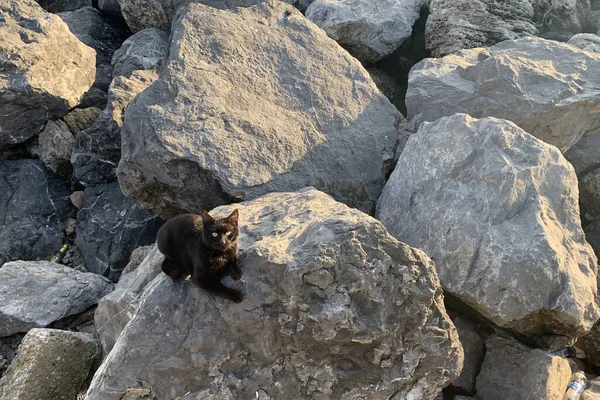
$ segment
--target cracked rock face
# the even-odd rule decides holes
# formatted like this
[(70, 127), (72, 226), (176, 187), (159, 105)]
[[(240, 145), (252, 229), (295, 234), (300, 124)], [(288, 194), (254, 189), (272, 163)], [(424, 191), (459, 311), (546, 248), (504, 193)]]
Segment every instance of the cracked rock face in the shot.
[(66, 24), (58, 16), (45, 12), (34, 0), (5, 0), (0, 5), (0, 14), (3, 18), (0, 27), (0, 103), (0, 148), (9, 145), (22, 143), (34, 136), (42, 129), (47, 120), (60, 117), (76, 106), (83, 95), (93, 85), (95, 72), (95, 51), (82, 43), (70, 32)]
[(418, 132), (410, 137), (378, 203), (377, 216), (395, 237), (426, 252), (434, 260), (443, 288), (498, 325), (534, 339), (556, 336), (556, 344), (565, 343), (586, 333), (600, 315), (595, 299), (597, 292), (597, 260), (581, 229), (578, 202), (577, 178), (573, 169), (556, 148), (539, 141), (508, 121), (493, 118), (475, 119), (461, 113), (422, 125)]
[(46, 258), (61, 247), (64, 241), (64, 237), (61, 227), (62, 222), (73, 210), (69, 198), (71, 192), (68, 186), (57, 176), (46, 169), (41, 161), (23, 159), (0, 161), (0, 244), (0, 268), (5, 262), (22, 259), (28, 260)]
[(66, 266), (45, 261), (14, 261), (5, 264), (0, 270), (0, 337), (9, 336), (16, 333), (25, 332), (34, 327), (44, 327), (65, 317), (81, 313), (97, 303), (99, 299), (112, 291), (113, 285), (109, 280), (96, 274), (80, 272)]
[(113, 76), (125, 75), (136, 70), (141, 70), (158, 69), (164, 57), (168, 50), (168, 34), (156, 28), (147, 28), (129, 37), (114, 54), (111, 61), (113, 68)]
[(75, 242), (84, 257), (87, 270), (113, 279), (117, 279), (121, 271), (126, 265), (133, 250), (140, 246), (149, 244), (155, 241), (157, 231), (163, 223), (153, 212), (141, 209), (136, 201), (123, 195), (117, 182), (109, 184), (86, 188), (84, 192), (83, 203), (81, 208), (77, 215), (77, 234)]
[[(223, 217), (238, 207), (240, 214), (240, 256), (244, 275), (240, 282), (225, 281), (227, 285), (239, 287), (245, 292), (245, 300), (238, 304), (211, 295), (186, 281), (174, 282), (162, 272), (146, 286), (139, 299), (139, 306), (95, 376), (87, 396), (95, 400), (120, 399), (126, 394), (147, 395), (161, 399), (181, 397), (188, 399), (202, 398), (323, 399), (361, 398), (377, 399), (433, 399), (440, 389), (456, 376), (462, 363), (462, 352), (455, 329), (445, 311), (440, 287), (431, 262), (423, 252), (409, 247), (392, 238), (378, 221), (313, 189), (298, 192), (270, 194), (256, 200), (215, 209), (212, 213)], [(148, 256), (144, 263), (152, 262), (158, 269), (162, 259)]]
[(235, 199), (248, 200), (270, 192), (296, 190), (311, 185), (330, 194), (339, 201), (371, 213), (389, 171), (398, 139), (397, 126), (401, 114), (377, 88), (362, 65), (313, 24), (306, 20), (294, 7), (278, 1), (270, 1), (254, 7), (221, 10), (193, 3), (180, 13), (173, 27), (169, 55), (162, 68), (160, 78), (132, 101), (125, 112), (122, 133), (122, 155), (117, 174), (124, 193), (166, 217), (185, 211), (199, 212)]

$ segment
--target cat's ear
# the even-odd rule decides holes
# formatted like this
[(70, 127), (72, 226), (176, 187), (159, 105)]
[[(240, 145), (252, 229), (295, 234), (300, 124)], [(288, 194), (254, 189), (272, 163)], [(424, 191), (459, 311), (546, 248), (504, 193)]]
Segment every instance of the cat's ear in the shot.
[(239, 216), (238, 209), (236, 209), (226, 218), (234, 224), (237, 225), (238, 223)]
[(202, 215), (203, 225), (205, 226), (209, 225), (214, 224), (215, 221), (213, 217), (208, 214), (209, 213), (204, 210), (202, 210)]

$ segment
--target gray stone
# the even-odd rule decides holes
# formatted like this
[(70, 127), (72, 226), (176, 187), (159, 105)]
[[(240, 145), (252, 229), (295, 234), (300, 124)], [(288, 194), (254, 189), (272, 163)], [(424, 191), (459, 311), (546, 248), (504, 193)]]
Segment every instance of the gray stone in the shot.
[(586, 28), (588, 16), (591, 14), (591, 7), (590, 0), (530, 0), (533, 5), (535, 15), (534, 20), (539, 28), (541, 36), (553, 40), (566, 41), (575, 34), (583, 32)]
[(111, 62), (113, 66), (113, 76), (125, 75), (135, 70), (146, 70), (159, 68), (162, 61), (168, 49), (168, 34), (156, 28), (148, 28), (134, 34), (126, 40), (122, 45), (114, 54)]
[(42, 162), (38, 160), (23, 160), (0, 160), (0, 221), (2, 221), (0, 228), (0, 266), (8, 261), (23, 259), (27, 260), (43, 258), (47, 258), (61, 247), (64, 241), (64, 236), (61, 230), (61, 223), (73, 209), (69, 200), (70, 190), (64, 182), (45, 168)]
[(475, 398), (479, 400), (517, 400), (546, 399), (561, 400), (571, 377), (571, 369), (567, 360), (563, 357), (550, 355), (538, 349), (531, 349), (512, 339), (493, 336), (486, 340), (487, 351), (481, 372), (477, 379), (477, 394)]
[(394, 52), (402, 43), (406, 39), (411, 36), (413, 26), (419, 16), (424, 0), (314, 0), (306, 11), (306, 18), (325, 30), (327, 34), (360, 60), (367, 63), (374, 63)]
[[(588, 224), (585, 228), (586, 241), (592, 246), (597, 257), (600, 257), (600, 218), (594, 220)], [(600, 345), (599, 348), (600, 350)], [(599, 359), (600, 361), (600, 356)], [(599, 365), (600, 367), (600, 362)]]
[(423, 249), (434, 260), (443, 288), (496, 324), (552, 346), (563, 346), (586, 333), (600, 315), (600, 310), (594, 300), (597, 294), (597, 260), (583, 233), (580, 223), (576, 174), (573, 169), (556, 148), (538, 140), (510, 122), (493, 118), (475, 119), (462, 113), (430, 123), (423, 124), (417, 133), (411, 136), (379, 200), (377, 214), (392, 235), (412, 246)]
[(120, 4), (118, 0), (98, 0), (98, 7), (100, 11), (104, 14), (108, 16), (118, 20), (123, 21), (123, 17), (121, 12), (121, 8)]
[(460, 316), (453, 318), (453, 322), (457, 330), (462, 347), (464, 351), (464, 361), (462, 370), (459, 376), (451, 384), (453, 387), (458, 388), (471, 394), (475, 394), (475, 386), (477, 375), (479, 374), (485, 354), (485, 347), (483, 342), (471, 324)]
[[(433, 399), (440, 389), (456, 376), (462, 362), (462, 353), (456, 332), (444, 309), (442, 294), (432, 263), (424, 253), (400, 243), (390, 236), (378, 221), (315, 190), (306, 190), (295, 193), (276, 193), (248, 202), (218, 208), (211, 213), (221, 217), (238, 207), (240, 214), (240, 254), (244, 276), (235, 286), (243, 288), (247, 299), (238, 304), (213, 296), (184, 280), (175, 282), (162, 273), (146, 286), (139, 299), (139, 306), (91, 383), (87, 398), (98, 400), (121, 398), (127, 392), (145, 393), (157, 398), (211, 399), (327, 399), (352, 398), (387, 399), (393, 396), (400, 399)], [(160, 268), (161, 258), (147, 257), (144, 263), (153, 263), (155, 270)]]
[(600, 74), (596, 73), (600, 68), (600, 54), (585, 52), (566, 44), (532, 37), (506, 41), (486, 49), (481, 48), (461, 51), (455, 54), (438, 59), (425, 59), (413, 68), (409, 76), (409, 85), (406, 98), (408, 127), (413, 133), (423, 121), (431, 121), (458, 113), (465, 113), (477, 118), (489, 116), (511, 120), (527, 132), (548, 143), (555, 145), (564, 152), (586, 135), (596, 132), (600, 127), (600, 113), (596, 112), (600, 104)]
[(578, 176), (580, 177), (600, 167), (600, 131), (599, 131), (589, 136), (585, 136), (567, 151), (564, 154), (565, 157), (574, 167)]
[(349, 205), (370, 213), (382, 189), (398, 140), (397, 128), (401, 115), (377, 88), (361, 65), (322, 31), (308, 21), (293, 7), (281, 2), (270, 1), (255, 7), (219, 10), (198, 4), (191, 4), (174, 24), (168, 60), (161, 70), (161, 78), (137, 96), (126, 110), (122, 132), (122, 156), (117, 173), (124, 194), (139, 199), (145, 208), (151, 208), (166, 217), (182, 211), (200, 211), (235, 199), (246, 200), (274, 191), (296, 190), (311, 184)]
[(81, 313), (91, 306), (97, 304), (98, 300), (112, 291), (113, 285), (109, 280), (96, 274), (80, 272), (59, 264), (55, 264), (45, 261), (15, 261), (4, 264), (0, 271), (0, 337), (7, 336), (20, 332), (26, 332), (33, 327), (45, 327), (53, 322), (69, 316)]
[(107, 90), (110, 84), (112, 77), (112, 72), (111, 59), (114, 53), (120, 46), (122, 42), (120, 37), (121, 33), (104, 19), (100, 11), (92, 7), (85, 7), (75, 11), (60, 13), (58, 14), (68, 26), (72, 33), (79, 38), (82, 42), (96, 50), (96, 76), (94, 85), (100, 89)]
[(96, 107), (102, 109), (106, 106), (107, 100), (107, 92), (97, 87), (94, 86), (85, 94), (80, 103), (80, 107), (85, 108), (92, 107)]
[[(138, 308), (141, 295), (144, 289), (157, 275), (161, 274), (161, 264), (164, 257), (154, 245), (139, 264), (132, 272), (126, 273), (125, 269), (113, 292), (104, 297), (99, 301), (94, 318), (101, 342), (104, 353), (107, 354), (113, 349), (117, 339), (127, 324), (133, 317)], [(134, 257), (135, 250), (132, 254), (132, 260)]]
[(117, 182), (110, 184), (87, 188), (84, 192), (83, 204), (77, 215), (77, 234), (75, 242), (84, 257), (87, 270), (116, 280), (120, 274), (121, 270), (127, 265), (131, 252), (137, 247), (155, 242), (156, 234), (163, 222), (153, 212), (141, 209), (135, 200), (124, 196), (121, 191)]
[(588, 363), (594, 366), (600, 366), (600, 323), (596, 323), (587, 335), (585, 336), (584, 341), (586, 360)]
[[(367, 70), (371, 78), (378, 88), (401, 113), (406, 108), (404, 101), (406, 93), (406, 84), (402, 85), (392, 76), (383, 70), (375, 67), (369, 67)], [(402, 122), (404, 122), (404, 118), (402, 117)]]
[(19, 348), (18, 354), (4, 376), (0, 380), (0, 398), (8, 400), (73, 400), (84, 383), (94, 360), (99, 356), (100, 347), (98, 341), (90, 334), (52, 329), (33, 329), (28, 332)]
[(37, 3), (48, 12), (53, 13), (72, 11), (88, 6), (92, 6), (92, 0), (37, 0)]
[(93, 123), (99, 116), (102, 110), (96, 107), (90, 107), (86, 108), (77, 108), (73, 110), (69, 113), (60, 119), (68, 126), (68, 127), (71, 132), (75, 134), (90, 127)]
[(581, 400), (600, 400), (600, 378), (597, 378), (590, 380), (587, 385), (586, 390), (582, 393)]
[(594, 34), (584, 33), (573, 35), (567, 43), (582, 50), (591, 52), (600, 53), (600, 36)]
[(46, 167), (50, 170), (64, 179), (70, 179), (73, 170), (70, 160), (75, 142), (75, 138), (65, 123), (59, 119), (55, 121), (48, 121), (45, 127), (39, 134), (40, 157)]
[(89, 128), (77, 133), (75, 144), (71, 159), (73, 166), (73, 180), (87, 186), (108, 183), (116, 180), (116, 169), (121, 156), (121, 131), (123, 115), (125, 109), (133, 98), (158, 78), (156, 72), (152, 70), (146, 71), (135, 71), (127, 76), (118, 76), (113, 80), (109, 89), (109, 98), (107, 106)]
[(441, 57), (460, 50), (481, 47), (489, 47), (505, 40), (515, 39), (528, 35), (535, 35), (538, 31), (533, 21), (534, 9), (530, 0), (431, 0), (429, 8), (430, 12), (426, 24), (425, 36), (426, 40), (426, 46), (432, 57)]
[(94, 81), (95, 67), (95, 51), (81, 43), (69, 30), (65, 23), (57, 16), (47, 13), (34, 0), (5, 0), (0, 5), (0, 14), (3, 22), (0, 26), (0, 83), (0, 130), (0, 149), (12, 144), (23, 143), (40, 132), (47, 120), (57, 118), (65, 114), (76, 105)]
[(299, 0), (294, 4), (301, 12), (305, 13), (307, 9), (314, 0)]
[(590, 214), (593, 217), (600, 217), (600, 167), (586, 174), (580, 179), (579, 184), (580, 196), (579, 196), (582, 213)]

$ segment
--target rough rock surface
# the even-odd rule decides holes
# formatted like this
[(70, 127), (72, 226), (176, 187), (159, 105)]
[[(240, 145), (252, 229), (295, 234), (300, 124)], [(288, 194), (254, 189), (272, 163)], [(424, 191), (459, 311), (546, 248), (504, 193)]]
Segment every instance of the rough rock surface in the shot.
[(600, 315), (595, 299), (597, 292), (597, 261), (592, 249), (586, 241), (580, 223), (577, 182), (574, 170), (557, 149), (534, 138), (509, 121), (488, 118), (477, 120), (462, 113), (423, 125), (408, 141), (378, 203), (377, 215), (392, 234), (400, 240), (425, 251), (436, 262), (438, 274), (444, 288), (494, 323), (537, 340), (551, 334), (553, 345), (563, 345), (587, 332)]
[(584, 32), (588, 24), (588, 18), (591, 13), (591, 5), (590, 0), (530, 0), (534, 7), (534, 20), (539, 28), (541, 36), (549, 39), (561, 41), (566, 41), (575, 34)]
[(37, 3), (45, 10), (51, 13), (57, 13), (61, 12), (74, 11), (80, 8), (88, 6), (92, 6), (92, 0), (37, 0)]
[(95, 55), (94, 50), (81, 43), (69, 30), (66, 24), (57, 16), (47, 13), (33, 0), (5, 0), (0, 5), (0, 14), (3, 22), (0, 27), (0, 103), (0, 147), (23, 142), (38, 134), (48, 120), (62, 116), (75, 106), (94, 81), (95, 67)]
[(40, 132), (39, 136), (40, 158), (47, 168), (64, 179), (70, 179), (73, 168), (70, 161), (72, 152), (75, 144), (75, 138), (66, 124), (60, 120), (48, 121), (44, 129)]
[(573, 36), (569, 39), (567, 43), (582, 50), (591, 52), (600, 53), (600, 36), (593, 34), (585, 33), (577, 34)]
[(68, 127), (71, 132), (75, 134), (90, 127), (93, 123), (99, 116), (102, 110), (96, 107), (89, 107), (87, 108), (77, 108), (73, 110), (63, 117), (61, 119)]
[(600, 167), (600, 131), (599, 131), (592, 135), (584, 137), (567, 151), (564, 154), (565, 157), (574, 167), (578, 176), (581, 177), (590, 172)]
[(596, 73), (600, 68), (600, 54), (585, 52), (565, 44), (533, 37), (506, 41), (486, 49), (481, 48), (462, 51), (439, 59), (425, 59), (411, 70), (406, 100), (408, 127), (413, 133), (423, 121), (431, 121), (458, 113), (465, 113), (477, 118), (489, 116), (511, 120), (532, 135), (565, 151), (579, 141), (581, 137), (596, 132), (600, 127), (600, 74)]
[(31, 400), (35, 399), (52, 400), (70, 400), (74, 399), (87, 376), (94, 360), (100, 354), (100, 345), (93, 335), (83, 333), (52, 329), (33, 329), (28, 332), (19, 348), (18, 354), (4, 376), (0, 380), (0, 399)]
[(150, 211), (141, 209), (135, 200), (124, 196), (121, 191), (118, 182), (110, 184), (87, 188), (84, 192), (83, 205), (77, 215), (77, 235), (75, 242), (84, 257), (87, 270), (113, 279), (117, 279), (122, 269), (127, 265), (131, 252), (137, 247), (155, 242), (157, 232), (163, 221)]
[(78, 314), (97, 303), (99, 299), (112, 291), (113, 285), (109, 280), (96, 274), (80, 272), (59, 264), (55, 264), (45, 261), (14, 261), (5, 264), (0, 270), (0, 337), (7, 336), (20, 332), (26, 332), (33, 327), (44, 327), (53, 322), (68, 316)]
[(487, 352), (483, 363), (481, 372), (477, 378), (477, 399), (484, 400), (523, 400), (538, 399), (561, 400), (571, 377), (571, 369), (567, 360), (559, 356), (550, 355), (541, 350), (529, 348), (512, 339), (493, 336), (486, 340)]
[(121, 156), (121, 129), (124, 110), (135, 96), (157, 79), (157, 73), (153, 70), (146, 71), (135, 71), (127, 76), (118, 76), (113, 80), (109, 89), (109, 98), (107, 106), (89, 128), (78, 133), (76, 137), (75, 146), (71, 159), (73, 166), (73, 180), (87, 186), (108, 183), (116, 180), (116, 169)]
[(458, 378), (452, 381), (451, 385), (456, 388), (463, 390), (471, 394), (475, 393), (476, 378), (480, 371), (485, 354), (485, 347), (483, 342), (471, 324), (466, 320), (459, 316), (453, 318), (453, 322), (457, 330), (464, 353), (464, 361), (462, 370)]
[(600, 366), (600, 323), (596, 323), (590, 331), (586, 336), (584, 340), (585, 350), (587, 360), (586, 361), (590, 364), (594, 366)]
[(536, 35), (538, 31), (533, 21), (534, 9), (530, 0), (431, 0), (429, 8), (430, 14), (427, 20), (425, 34), (426, 46), (432, 57), (441, 57), (459, 50), (481, 47), (489, 47), (505, 40), (515, 39), (528, 35)]
[(397, 127), (401, 115), (377, 88), (361, 65), (322, 31), (303, 17), (294, 7), (281, 2), (270, 1), (254, 7), (220, 10), (197, 4), (191, 4), (174, 24), (168, 61), (162, 68), (160, 79), (142, 92), (126, 109), (122, 133), (123, 151), (117, 174), (124, 193), (166, 217), (182, 211), (198, 211), (235, 200), (251, 199), (272, 191), (296, 190), (311, 184), (349, 205), (371, 213), (384, 184), (398, 140)]
[(154, 69), (159, 67), (168, 49), (168, 34), (161, 30), (156, 28), (147, 28), (131, 36), (125, 40), (119, 49), (115, 51), (111, 61), (113, 68), (113, 76), (125, 75), (135, 70), (145, 70)]
[(40, 160), (0, 160), (0, 244), (0, 266), (8, 261), (23, 259), (29, 260), (48, 257), (62, 246), (64, 238), (61, 228), (61, 223), (69, 214), (72, 210), (69, 199), (70, 191), (63, 181), (46, 169)]
[(85, 7), (75, 11), (62, 13), (58, 14), (68, 26), (72, 33), (79, 38), (80, 41), (93, 48), (96, 52), (96, 76), (94, 85), (104, 90), (108, 90), (112, 77), (112, 70), (111, 59), (114, 53), (120, 46), (122, 42), (120, 32), (103, 18), (101, 12), (92, 7)]
[[(213, 213), (221, 217), (238, 207), (240, 213), (240, 244), (243, 279), (234, 286), (242, 287), (247, 299), (238, 304), (208, 294), (187, 281), (174, 282), (162, 273), (146, 286), (141, 296), (138, 309), (119, 337), (114, 348), (96, 374), (88, 392), (88, 398), (99, 400), (119, 398), (127, 391), (145, 392), (156, 398), (199, 398), (326, 399), (353, 398), (388, 399), (393, 395), (400, 399), (432, 399), (447, 382), (456, 376), (462, 362), (462, 353), (456, 332), (444, 309), (441, 290), (434, 271), (435, 267), (423, 252), (409, 247), (393, 239), (377, 220), (335, 201), (330, 197), (313, 189), (294, 193), (269, 194), (257, 200), (218, 208)], [(153, 261), (158, 268), (160, 258)]]
[(600, 218), (598, 218), (589, 223), (585, 228), (586, 240), (592, 247), (597, 257), (600, 257)]
[(584, 175), (579, 181), (580, 199), (581, 211), (587, 213), (594, 217), (600, 217), (600, 167)]
[(600, 400), (600, 378), (596, 378), (589, 381), (588, 380), (588, 385), (586, 389), (582, 395), (580, 400)]
[(95, 323), (98, 330), (104, 353), (107, 354), (111, 351), (115, 344), (117, 339), (127, 324), (133, 317), (139, 305), (140, 297), (144, 289), (157, 275), (161, 274), (161, 264), (164, 257), (154, 245), (152, 249), (134, 271), (127, 273), (124, 271), (115, 288), (115, 290), (100, 300), (94, 316)]
[(377, 1), (365, 0), (316, 0), (307, 8), (305, 16), (311, 21), (326, 31), (328, 35), (349, 51), (353, 55), (363, 62), (372, 63), (376, 62), (392, 53), (401, 45), (403, 41), (411, 36), (413, 25), (419, 17), (420, 10), (425, 0), (381, 0)]

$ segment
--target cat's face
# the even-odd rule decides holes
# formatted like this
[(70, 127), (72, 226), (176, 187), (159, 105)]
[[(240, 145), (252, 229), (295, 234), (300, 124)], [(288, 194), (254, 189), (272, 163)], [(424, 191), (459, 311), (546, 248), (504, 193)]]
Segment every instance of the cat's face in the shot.
[(204, 244), (216, 250), (224, 251), (234, 246), (239, 235), (238, 222), (238, 210), (236, 209), (228, 217), (220, 219), (215, 219), (209, 215), (206, 211), (202, 211), (203, 227), (203, 232), (202, 232)]

